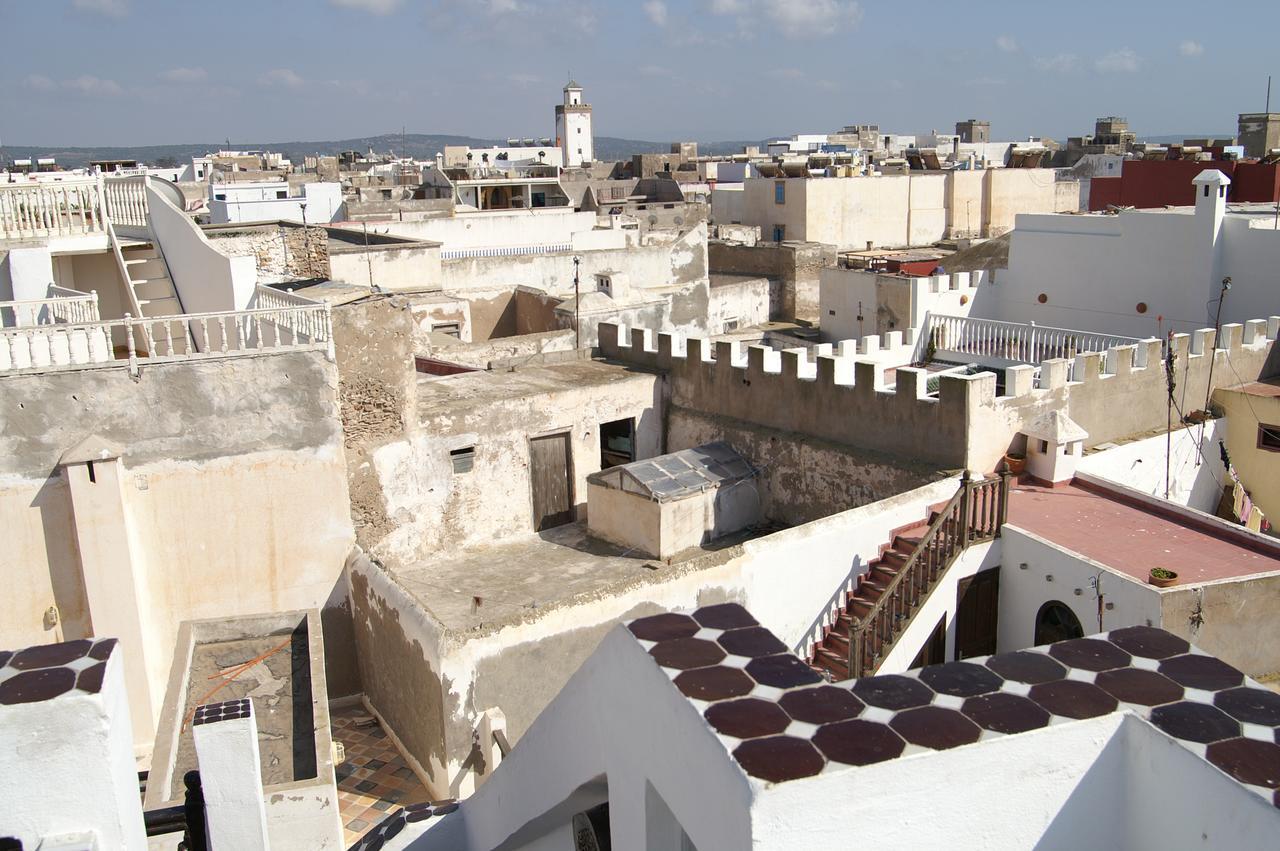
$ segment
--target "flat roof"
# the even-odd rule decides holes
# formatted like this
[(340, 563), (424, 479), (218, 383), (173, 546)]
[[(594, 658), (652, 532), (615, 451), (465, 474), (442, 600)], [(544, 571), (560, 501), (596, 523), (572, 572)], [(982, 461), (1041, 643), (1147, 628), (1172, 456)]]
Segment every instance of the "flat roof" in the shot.
[(1184, 520), (1123, 499), (1072, 483), (1066, 486), (1050, 487), (1019, 483), (1012, 489), (1007, 522), (1140, 581), (1146, 581), (1150, 568), (1161, 567), (1178, 572), (1181, 585), (1280, 571), (1280, 557), (1260, 544), (1254, 548), (1243, 542), (1248, 533), (1241, 529), (1241, 538), (1234, 541), (1229, 534)]
[(652, 380), (657, 374), (636, 366), (592, 360), (583, 360), (553, 365), (524, 367), (514, 371), (480, 371), (445, 377), (418, 376), (418, 413), (420, 417), (429, 417), (487, 404), (498, 400), (542, 395), (594, 386), (601, 386), (632, 380)]
[(1250, 396), (1271, 398), (1280, 397), (1280, 378), (1272, 378), (1238, 385), (1224, 390), (1239, 392)]
[(472, 637), (493, 632), (506, 625), (535, 620), (553, 609), (617, 594), (632, 586), (669, 581), (677, 574), (722, 563), (738, 554), (740, 542), (769, 533), (772, 529), (738, 532), (679, 555), (670, 565), (630, 549), (588, 536), (586, 521), (579, 521), (497, 544), (456, 551), (446, 556), (389, 570), (399, 584), (447, 630)]

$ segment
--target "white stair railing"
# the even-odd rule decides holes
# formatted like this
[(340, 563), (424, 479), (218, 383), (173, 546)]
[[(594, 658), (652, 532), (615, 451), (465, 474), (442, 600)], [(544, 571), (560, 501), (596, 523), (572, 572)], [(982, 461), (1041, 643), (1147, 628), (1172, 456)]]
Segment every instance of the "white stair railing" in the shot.
[(976, 359), (998, 359), (1037, 365), (1046, 359), (1055, 358), (1073, 359), (1078, 353), (1099, 352), (1105, 357), (1110, 348), (1141, 343), (1141, 339), (1041, 325), (1014, 323), (968, 317), (928, 314), (923, 332), (919, 336), (915, 356), (917, 361), (924, 360), (931, 348), (937, 353), (965, 356)]
[(42, 299), (17, 300), (0, 302), (0, 327), (5, 328), (25, 327), (55, 324), (77, 324), (99, 321), (99, 316), (97, 292), (84, 293), (50, 284), (47, 297)]

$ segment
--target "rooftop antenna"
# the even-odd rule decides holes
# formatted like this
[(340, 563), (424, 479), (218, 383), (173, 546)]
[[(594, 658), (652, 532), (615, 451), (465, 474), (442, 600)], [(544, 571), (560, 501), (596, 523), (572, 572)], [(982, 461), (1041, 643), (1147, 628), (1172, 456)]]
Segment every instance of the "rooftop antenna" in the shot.
[(1266, 105), (1265, 112), (1268, 113), (1270, 112), (1270, 107), (1271, 83), (1272, 79), (1271, 75), (1268, 75), (1267, 90), (1266, 101)]

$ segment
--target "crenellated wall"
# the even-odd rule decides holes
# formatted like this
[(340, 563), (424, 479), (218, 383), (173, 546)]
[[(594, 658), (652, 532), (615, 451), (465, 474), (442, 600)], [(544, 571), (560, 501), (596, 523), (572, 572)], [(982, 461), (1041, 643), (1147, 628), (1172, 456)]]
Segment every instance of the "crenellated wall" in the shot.
[[(818, 349), (812, 362), (803, 349), (780, 351), (751, 345), (744, 356), (736, 342), (717, 342), (713, 351), (707, 341), (660, 333), (655, 347), (648, 329), (632, 329), (626, 338), (618, 325), (600, 325), (600, 349), (603, 356), (669, 372), (671, 405), (951, 468), (993, 469), (1007, 450), (1021, 448), (1020, 430), (1045, 411), (1062, 409), (1089, 433), (1088, 446), (1168, 427), (1183, 414), (1203, 408), (1208, 388), (1234, 385), (1280, 372), (1270, 354), (1280, 329), (1280, 317), (1222, 326), (1217, 348), (1213, 328), (1173, 336), (1176, 408), (1169, 419), (1162, 343), (1158, 340), (1076, 355), (1069, 382), (1067, 359), (1049, 359), (1039, 366), (1021, 365), (1005, 369), (1005, 395), (996, 397), (997, 374), (939, 374), (936, 398), (927, 394), (928, 371), (906, 365), (913, 361), (910, 332), (868, 337)], [(886, 380), (886, 368), (893, 370), (892, 384)]]

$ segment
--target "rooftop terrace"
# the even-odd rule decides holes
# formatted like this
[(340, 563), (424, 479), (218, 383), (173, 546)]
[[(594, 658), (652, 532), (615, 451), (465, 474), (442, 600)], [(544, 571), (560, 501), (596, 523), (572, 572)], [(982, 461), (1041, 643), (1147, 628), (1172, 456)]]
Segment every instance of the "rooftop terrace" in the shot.
[(1280, 546), (1268, 549), (1266, 542), (1241, 530), (1218, 529), (1211, 520), (1198, 518), (1188, 509), (1155, 508), (1077, 481), (1067, 486), (1052, 488), (1020, 483), (1012, 491), (1007, 522), (1143, 582), (1152, 567), (1163, 567), (1178, 572), (1181, 584), (1227, 579), (1280, 570)]

